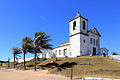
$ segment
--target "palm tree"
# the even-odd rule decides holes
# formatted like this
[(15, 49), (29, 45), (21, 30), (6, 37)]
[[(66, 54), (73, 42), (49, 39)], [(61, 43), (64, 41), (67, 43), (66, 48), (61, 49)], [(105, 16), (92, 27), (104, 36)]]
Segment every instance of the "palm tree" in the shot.
[(14, 59), (14, 69), (15, 67), (15, 61), (16, 55), (20, 54), (21, 53), (22, 53), (21, 49), (17, 47), (16, 48), (12, 48)]
[(32, 42), (31, 37), (24, 37), (22, 43), (22, 50), (24, 54), (23, 56), (24, 62), (24, 70), (26, 66), (25, 65), (25, 57), (26, 53), (30, 51), (29, 48), (30, 50), (30, 45), (31, 45), (33, 41)]
[(43, 32), (36, 32), (33, 44), (32, 46), (34, 50), (34, 69), (36, 72), (36, 59), (37, 53), (42, 53), (42, 50), (45, 49), (51, 49), (51, 46), (53, 45), (47, 43), (52, 39), (48, 39), (51, 37), (48, 35), (47, 35)]

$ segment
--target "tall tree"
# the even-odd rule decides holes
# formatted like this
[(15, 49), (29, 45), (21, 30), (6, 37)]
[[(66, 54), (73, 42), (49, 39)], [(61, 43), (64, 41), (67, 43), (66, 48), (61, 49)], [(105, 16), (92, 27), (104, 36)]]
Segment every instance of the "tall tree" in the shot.
[(14, 59), (14, 69), (15, 67), (15, 61), (16, 55), (20, 54), (21, 53), (22, 53), (21, 49), (17, 47), (16, 48), (12, 48)]
[(36, 32), (35, 35), (34, 41), (32, 46), (34, 50), (34, 69), (36, 72), (36, 59), (37, 53), (42, 53), (42, 50), (45, 49), (51, 49), (52, 45), (47, 43), (51, 40), (49, 35), (48, 35), (43, 32)]
[(30, 45), (31, 45), (33, 41), (32, 42), (31, 37), (24, 37), (22, 43), (22, 50), (24, 54), (23, 53), (24, 65), (24, 69), (26, 69), (25, 62), (25, 56), (27, 52), (30, 52)]

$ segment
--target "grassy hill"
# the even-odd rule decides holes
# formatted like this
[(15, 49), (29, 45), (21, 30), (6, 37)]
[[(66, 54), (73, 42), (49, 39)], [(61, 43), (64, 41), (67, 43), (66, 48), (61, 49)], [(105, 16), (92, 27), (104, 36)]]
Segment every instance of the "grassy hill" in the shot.
[[(55, 74), (59, 74), (64, 75), (69, 77), (70, 75), (70, 69), (73, 68), (73, 76), (76, 77), (80, 77), (78, 78), (87, 76), (90, 77), (103, 77), (116, 78), (120, 78), (120, 63), (117, 62), (107, 57), (95, 56), (80, 56), (82, 57), (72, 58), (57, 58), (57, 62), (56, 59), (56, 58), (41, 59), (37, 60), (37, 69), (46, 69), (50, 71), (50, 73)], [(31, 60), (26, 62), (27, 69), (33, 69), (34, 67), (34, 59)], [(23, 63), (20, 63), (15, 66), (18, 68), (23, 68)], [(13, 67), (13, 63), (12, 62), (10, 66)]]
[[(61, 74), (66, 76), (70, 76), (70, 68), (73, 68), (73, 76), (76, 77), (92, 76), (97, 77), (103, 77), (120, 78), (120, 63), (117, 62), (112, 60), (111, 59), (107, 57), (95, 56), (81, 56), (83, 57), (73, 58), (58, 58), (56, 62), (56, 58), (52, 58), (45, 60), (47, 61), (42, 62), (39, 64), (38, 65), (38, 69), (41, 65), (44, 69), (46, 69), (50, 70), (51, 73), (56, 74)], [(53, 61), (55, 62), (50, 62)]]

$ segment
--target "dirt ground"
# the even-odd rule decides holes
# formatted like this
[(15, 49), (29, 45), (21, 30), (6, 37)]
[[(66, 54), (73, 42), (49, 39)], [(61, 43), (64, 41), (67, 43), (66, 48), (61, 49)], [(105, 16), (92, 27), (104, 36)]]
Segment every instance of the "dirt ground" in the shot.
[(27, 71), (21, 70), (0, 70), (0, 80), (69, 80), (71, 79), (60, 75), (50, 74), (49, 75), (48, 71), (44, 70), (45, 71), (39, 70), (41, 71), (35, 71), (37, 72), (30, 70), (32, 71), (28, 70)]

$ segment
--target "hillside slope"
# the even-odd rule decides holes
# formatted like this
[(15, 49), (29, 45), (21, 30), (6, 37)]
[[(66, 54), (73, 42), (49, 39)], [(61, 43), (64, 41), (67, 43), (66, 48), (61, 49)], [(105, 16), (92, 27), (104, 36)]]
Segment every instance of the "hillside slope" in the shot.
[[(120, 78), (120, 63), (117, 62), (107, 57), (95, 56), (81, 56), (83, 57), (73, 58), (58, 58), (56, 62), (56, 58), (52, 58), (48, 59), (45, 61), (39, 64), (38, 65), (38, 66), (42, 66), (45, 70), (46, 69), (50, 70), (51, 73), (57, 74), (61, 74), (66, 76), (70, 76), (70, 68), (73, 68), (73, 76), (76, 77), (92, 76), (97, 77), (105, 77)], [(52, 61), (54, 62), (51, 62)]]

